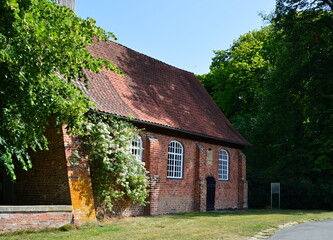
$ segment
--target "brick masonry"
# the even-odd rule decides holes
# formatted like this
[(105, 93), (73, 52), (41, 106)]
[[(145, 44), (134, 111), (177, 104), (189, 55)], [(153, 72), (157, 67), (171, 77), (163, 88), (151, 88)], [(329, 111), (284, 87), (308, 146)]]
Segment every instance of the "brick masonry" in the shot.
[[(206, 198), (207, 190), (206, 177), (212, 177), (216, 180), (215, 209), (243, 209), (247, 207), (246, 157), (239, 149), (204, 142), (200, 142), (190, 139), (165, 135), (147, 131), (143, 131), (141, 135), (143, 142), (143, 160), (149, 173), (150, 185), (149, 205), (145, 207), (138, 206), (123, 202), (117, 205), (114, 210), (117, 215), (129, 216), (146, 215), (155, 215), (173, 213), (199, 211), (206, 212)], [(173, 179), (167, 177), (168, 143), (174, 139), (182, 144), (184, 148), (183, 175), (183, 179)], [(225, 149), (229, 155), (229, 180), (218, 180), (218, 153), (221, 149)]]
[[(79, 146), (80, 138), (71, 138), (67, 135), (65, 125), (60, 129), (55, 128), (51, 123), (45, 132), (49, 142), (49, 150), (35, 152), (31, 153), (32, 158), (33, 168), (28, 171), (24, 171), (17, 167), (17, 180), (15, 184), (7, 183), (5, 195), (7, 197), (1, 199), (1, 204), (14, 206), (23, 205), (46, 205), (51, 206), (64, 205), (71, 206), (69, 211), (35, 211), (35, 212), (23, 210), (12, 212), (4, 211), (0, 206), (0, 231), (12, 231), (20, 229), (36, 229), (48, 227), (58, 227), (67, 224), (81, 224), (87, 222), (96, 221), (89, 167), (87, 160), (87, 155)], [(79, 161), (73, 163), (73, 155), (77, 151), (79, 155)]]
[[(150, 191), (149, 200), (150, 204), (145, 207), (132, 205), (128, 203), (121, 203), (115, 209), (117, 214), (126, 216), (141, 215), (154, 215), (183, 212), (206, 211), (207, 177), (212, 177), (216, 180), (215, 209), (242, 209), (247, 207), (246, 159), (241, 150), (233, 147), (210, 143), (173, 135), (173, 136), (154, 132), (144, 131), (141, 134), (144, 148), (143, 156), (150, 179)], [(55, 227), (70, 223), (79, 224), (91, 221), (96, 221), (96, 216), (87, 153), (80, 148), (80, 138), (71, 138), (67, 135), (65, 126), (59, 131), (51, 127), (47, 134), (50, 141), (50, 150), (38, 152), (34, 156), (34, 167), (32, 171), (19, 173), (18, 177), (19, 181), (17, 185), (18, 195), (18, 203), (23, 204), (48, 204), (52, 205), (63, 204), (69, 204), (73, 207), (71, 212), (0, 212), (1, 231), (11, 231), (24, 228), (34, 228)], [(182, 179), (167, 178), (168, 144), (173, 140), (180, 142), (184, 148), (183, 173)], [(218, 153), (222, 148), (229, 153), (229, 180), (218, 180)], [(22, 184), (27, 181), (30, 184)]]
[(67, 174), (67, 170), (63, 137), (62, 133), (50, 124), (46, 132), (46, 136), (49, 142), (49, 150), (31, 152), (33, 168), (28, 171), (23, 171), (20, 166), (17, 166), (17, 179), (14, 187), (15, 195), (12, 200), (11, 204), (26, 205), (37, 205), (35, 204), (43, 205), (47, 204), (52, 205), (56, 205), (71, 204), (71, 199), (69, 190), (69, 186)]
[[(216, 181), (215, 209), (238, 209), (247, 208), (246, 161), (245, 157), (241, 150), (225, 146), (196, 141), (189, 139), (164, 135), (151, 132), (142, 132), (142, 136), (144, 145), (144, 151), (143, 156), (147, 169), (150, 173), (151, 177), (151, 191), (149, 199), (150, 204), (148, 213), (152, 215), (171, 213), (197, 211), (206, 211), (206, 178), (212, 176)], [(168, 143), (174, 139), (182, 144), (184, 148), (183, 175), (183, 179), (177, 179), (167, 178)], [(218, 153), (221, 149), (225, 149), (229, 154), (229, 180), (218, 180)]]
[(5, 232), (15, 231), (25, 229), (40, 229), (54, 227), (60, 227), (64, 225), (72, 223), (72, 219), (73, 215), (71, 211), (57, 212), (50, 212), (44, 211), (46, 212), (0, 212), (0, 233)]

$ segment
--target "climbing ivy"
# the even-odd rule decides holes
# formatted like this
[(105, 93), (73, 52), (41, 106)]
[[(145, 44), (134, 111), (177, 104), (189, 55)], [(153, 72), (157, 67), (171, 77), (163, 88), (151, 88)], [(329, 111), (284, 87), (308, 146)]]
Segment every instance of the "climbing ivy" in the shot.
[(148, 183), (147, 172), (144, 166), (144, 162), (137, 159), (131, 154), (130, 149), (131, 141), (140, 131), (128, 121), (127, 121), (96, 112), (90, 112), (88, 116), (89, 120), (85, 127), (84, 147), (88, 150), (89, 158), (89, 163), (91, 167), (91, 173), (94, 195), (102, 208), (112, 212), (114, 204), (120, 200), (127, 201), (141, 205), (147, 205), (148, 187)]

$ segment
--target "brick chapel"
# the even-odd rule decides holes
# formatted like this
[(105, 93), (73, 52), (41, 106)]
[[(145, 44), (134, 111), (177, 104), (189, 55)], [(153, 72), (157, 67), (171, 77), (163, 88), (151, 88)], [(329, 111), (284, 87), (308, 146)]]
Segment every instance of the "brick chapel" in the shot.
[[(118, 206), (118, 213), (126, 215), (153, 215), (173, 213), (247, 208), (246, 158), (242, 152), (243, 148), (251, 145), (235, 129), (214, 102), (194, 74), (177, 68), (111, 41), (94, 43), (88, 50), (96, 57), (102, 57), (112, 62), (122, 71), (123, 75), (105, 70), (98, 74), (86, 72), (90, 89), (85, 88), (84, 84), (76, 84), (96, 104), (95, 108), (102, 113), (120, 117), (131, 117), (132, 123), (143, 130), (137, 140), (132, 142), (134, 148), (139, 150), (133, 152), (143, 161), (150, 175), (150, 187), (149, 204), (145, 207), (129, 205)], [(17, 181), (14, 185), (4, 176), (0, 176), (0, 232), (28, 228), (56, 227), (70, 223), (79, 223), (96, 220), (96, 214), (88, 161), (86, 156), (77, 167), (70, 163), (71, 156), (77, 149), (79, 138), (71, 138), (67, 135), (65, 126), (61, 129), (55, 129), (51, 123), (46, 134), (50, 143), (49, 151), (41, 151), (32, 154), (33, 169), (17, 173)]]

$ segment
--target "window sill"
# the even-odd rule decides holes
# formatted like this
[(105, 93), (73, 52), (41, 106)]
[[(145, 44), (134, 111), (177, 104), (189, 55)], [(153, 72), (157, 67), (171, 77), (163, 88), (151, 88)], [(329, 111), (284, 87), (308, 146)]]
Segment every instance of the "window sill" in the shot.
[(167, 177), (167, 179), (173, 180), (171, 179), (179, 180), (183, 180), (183, 177), (179, 178), (173, 177)]

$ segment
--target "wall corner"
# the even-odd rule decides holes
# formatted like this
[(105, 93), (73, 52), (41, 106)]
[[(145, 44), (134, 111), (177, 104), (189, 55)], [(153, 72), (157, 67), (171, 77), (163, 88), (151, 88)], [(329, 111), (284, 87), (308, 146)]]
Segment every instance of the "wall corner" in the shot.
[(66, 128), (64, 125), (62, 128), (65, 151), (67, 166), (67, 171), (70, 191), (70, 195), (72, 204), (74, 218), (72, 223), (80, 225), (84, 223), (89, 222), (97, 221), (96, 216), (94, 203), (94, 199), (90, 174), (90, 169), (88, 161), (88, 156), (87, 152), (83, 150), (81, 144), (83, 140), (76, 136), (72, 137), (67, 134)]

